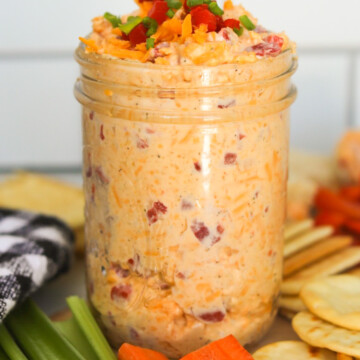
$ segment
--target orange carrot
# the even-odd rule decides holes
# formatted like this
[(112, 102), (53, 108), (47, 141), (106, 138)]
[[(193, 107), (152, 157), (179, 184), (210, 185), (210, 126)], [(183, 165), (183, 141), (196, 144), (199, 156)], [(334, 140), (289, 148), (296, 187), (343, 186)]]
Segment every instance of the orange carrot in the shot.
[(340, 191), (340, 195), (345, 198), (351, 201), (360, 201), (360, 185), (355, 185), (353, 186), (349, 186), (343, 187)]
[(168, 358), (162, 354), (158, 352), (151, 350), (131, 345), (132, 344), (125, 343), (119, 348), (118, 355), (118, 359), (121, 360), (168, 360)]
[(318, 190), (318, 192), (315, 197), (315, 204), (319, 210), (326, 210), (338, 212), (343, 213), (347, 217), (360, 220), (360, 204), (357, 204), (343, 198), (339, 195), (328, 189), (322, 188)]
[(318, 226), (327, 225), (331, 225), (337, 231), (339, 231), (343, 225), (344, 225), (346, 220), (346, 216), (343, 214), (339, 212), (331, 211), (321, 210), (317, 215), (315, 218), (315, 224)]
[(181, 360), (253, 360), (253, 358), (238, 342), (233, 335), (231, 335), (219, 340), (211, 343), (198, 350), (191, 353), (185, 356)]

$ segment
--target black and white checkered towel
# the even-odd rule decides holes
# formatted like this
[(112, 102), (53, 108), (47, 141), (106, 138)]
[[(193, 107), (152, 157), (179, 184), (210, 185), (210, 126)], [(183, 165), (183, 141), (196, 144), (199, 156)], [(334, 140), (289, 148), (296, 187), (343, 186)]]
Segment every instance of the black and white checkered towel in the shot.
[(0, 324), (14, 306), (40, 287), (47, 281), (68, 270), (70, 266), (72, 251), (72, 246), (74, 239), (72, 231), (62, 222), (55, 218), (31, 213), (5, 209), (0, 209)]

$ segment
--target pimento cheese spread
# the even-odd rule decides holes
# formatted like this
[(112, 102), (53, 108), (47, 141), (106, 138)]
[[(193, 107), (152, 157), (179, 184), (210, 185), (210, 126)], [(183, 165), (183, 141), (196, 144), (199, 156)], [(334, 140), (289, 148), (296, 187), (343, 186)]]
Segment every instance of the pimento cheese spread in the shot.
[(293, 47), (285, 35), (268, 32), (242, 7), (226, 1), (223, 11), (214, 1), (189, 0), (185, 3), (174, 0), (139, 1), (139, 11), (121, 18), (108, 14), (94, 19), (92, 33), (76, 51), (76, 57), (81, 66), (82, 74), (75, 87), (76, 98), (83, 104), (84, 158), (84, 185), (86, 197), (86, 249), (88, 295), (106, 335), (115, 347), (126, 341), (161, 351), (171, 358), (177, 358), (209, 342), (233, 333), (242, 344), (254, 342), (268, 329), (275, 315), (282, 273), (282, 236), (285, 213), (289, 126), (289, 107), (296, 95), (290, 79), (295, 69)]

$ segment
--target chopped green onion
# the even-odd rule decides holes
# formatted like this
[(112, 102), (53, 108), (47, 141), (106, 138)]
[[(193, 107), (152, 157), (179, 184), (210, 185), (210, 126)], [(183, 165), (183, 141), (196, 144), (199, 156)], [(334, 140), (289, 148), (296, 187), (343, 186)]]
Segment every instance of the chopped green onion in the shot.
[(254, 30), (256, 27), (252, 22), (247, 15), (241, 15), (239, 19), (240, 21), (244, 26), (247, 30)]
[(204, 0), (204, 4), (208, 4), (208, 5), (213, 1), (211, 0)]
[(144, 20), (139, 16), (133, 17), (135, 16), (130, 16), (125, 24), (121, 24), (118, 26), (120, 30), (126, 34), (127, 35), (129, 35), (132, 30)]
[(27, 358), (20, 349), (11, 335), (8, 331), (4, 324), (0, 324), (0, 349), (1, 349), (5, 352), (7, 357), (1, 357), (1, 355), (0, 354), (0, 359), (4, 358), (5, 359), (9, 358), (11, 360), (27, 360)]
[(142, 21), (142, 22), (147, 29), (148, 27), (148, 30), (146, 34), (147, 37), (149, 37), (156, 33), (158, 26), (158, 24), (156, 20), (149, 17), (145, 17)]
[(72, 317), (66, 321), (54, 322), (54, 325), (60, 332), (81, 354), (85, 359), (90, 360), (99, 360), (98, 356), (97, 356), (92, 347), (92, 345), (83, 334), (81, 329), (74, 318)]
[[(77, 323), (85, 336), (91, 344), (93, 348), (99, 359), (106, 360), (116, 360), (114, 353), (111, 348), (104, 336), (98, 325), (92, 315), (88, 306), (84, 300), (74, 296), (71, 297), (67, 298), (67, 303)], [(69, 357), (67, 358), (64, 357), (64, 359), (70, 359)]]
[(238, 28), (233, 28), (233, 31), (239, 36), (241, 36), (243, 34), (244, 30), (244, 28), (242, 27)]
[(148, 51), (150, 48), (154, 48), (155, 44), (155, 39), (151, 38), (148, 38), (146, 41), (146, 47)]
[(11, 313), (5, 320), (5, 324), (14, 336), (15, 339), (30, 359), (43, 360), (62, 360), (66, 359), (77, 360), (86, 360), (60, 333), (55, 327), (47, 316), (30, 300), (26, 300), (21, 306)]
[(176, 0), (166, 0), (167, 4), (170, 10), (171, 9), (175, 9), (177, 10), (181, 8), (182, 7), (182, 3), (180, 1)]
[(122, 22), (120, 18), (115, 15), (112, 14), (108, 12), (107, 12), (102, 16), (111, 23), (113, 27), (114, 28), (118, 27)]
[(187, 0), (187, 6), (191, 8), (192, 7), (199, 6), (197, 5), (202, 5), (204, 2), (204, 0)]
[(169, 18), (173, 18), (175, 14), (175, 12), (171, 9), (169, 9), (166, 13), (166, 14)]
[(209, 4), (209, 10), (215, 15), (221, 16), (225, 13), (224, 12), (218, 5), (215, 1)]

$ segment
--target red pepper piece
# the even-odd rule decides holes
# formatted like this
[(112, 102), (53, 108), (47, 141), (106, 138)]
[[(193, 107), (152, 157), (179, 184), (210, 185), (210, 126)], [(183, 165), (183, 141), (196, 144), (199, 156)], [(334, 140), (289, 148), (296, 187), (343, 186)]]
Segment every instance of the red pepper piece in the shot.
[(224, 26), (224, 21), (222, 17), (218, 15), (216, 15), (217, 24), (217, 28), (216, 31), (220, 31)]
[(195, 27), (199, 27), (202, 23), (203, 24), (207, 25), (208, 29), (209, 32), (216, 31), (217, 27), (217, 19), (215, 15), (209, 10), (208, 9), (207, 5), (201, 5), (193, 8), (190, 13), (191, 13), (192, 19), (192, 23)]
[(168, 12), (169, 8), (166, 1), (158, 0), (156, 1), (155, 1), (152, 7), (149, 11), (148, 16), (153, 19), (155, 19), (158, 23), (160, 26), (166, 19), (167, 21), (168, 17), (166, 13)]
[(239, 21), (235, 19), (228, 19), (224, 21), (223, 26), (224, 27), (228, 27), (233, 29), (235, 28), (240, 29), (240, 21)]
[(346, 216), (340, 212), (321, 210), (315, 219), (315, 224), (318, 226), (326, 225), (330, 225), (333, 226), (336, 231), (336, 232), (340, 231), (343, 226), (344, 225), (346, 220)]
[(131, 43), (132, 46), (136, 46), (138, 44), (146, 42), (146, 35), (147, 29), (143, 24), (139, 24), (131, 31), (129, 35), (129, 39)]

